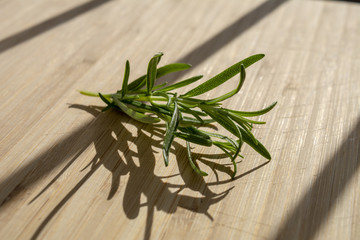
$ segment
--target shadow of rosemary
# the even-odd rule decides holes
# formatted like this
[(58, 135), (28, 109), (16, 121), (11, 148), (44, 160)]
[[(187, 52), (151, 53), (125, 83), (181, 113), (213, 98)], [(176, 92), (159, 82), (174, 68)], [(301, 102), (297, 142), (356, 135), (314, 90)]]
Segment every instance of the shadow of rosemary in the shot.
[[(232, 164), (226, 165), (216, 163), (213, 159), (227, 158), (222, 154), (216, 155), (196, 154), (197, 159), (211, 168), (217, 177), (217, 181), (212, 183), (206, 183), (203, 177), (196, 174), (183, 157), (186, 150), (181, 144), (173, 142), (175, 149), (171, 151), (176, 157), (179, 169), (179, 174), (185, 184), (172, 184), (162, 180), (173, 176), (158, 177), (154, 172), (156, 161), (153, 148), (162, 149), (161, 141), (154, 140), (155, 136), (160, 138), (164, 136), (165, 129), (136, 122), (114, 110), (100, 114), (100, 108), (80, 105), (73, 105), (69, 107), (84, 110), (96, 117), (97, 123), (93, 125), (95, 129), (91, 129), (97, 134), (91, 134), (91, 141), (94, 145), (96, 152), (95, 156), (82, 171), (88, 171), (84, 176), (59, 202), (38, 227), (31, 239), (37, 239), (42, 231), (53, 217), (57, 214), (66, 203), (102, 165), (112, 174), (111, 186), (107, 197), (108, 201), (113, 198), (119, 188), (121, 176), (128, 175), (123, 200), (123, 209), (128, 219), (135, 219), (139, 214), (141, 208), (146, 206), (147, 210), (144, 239), (150, 239), (155, 209), (169, 213), (174, 213), (179, 207), (198, 213), (205, 214), (210, 220), (214, 219), (208, 212), (209, 207), (225, 198), (233, 187), (229, 188), (221, 193), (214, 193), (208, 186), (229, 183), (232, 172), (231, 168)], [(69, 168), (79, 155), (77, 154), (47, 185), (29, 204), (36, 200), (43, 193)], [(200, 193), (202, 197), (194, 197), (180, 194), (182, 190), (187, 189)], [(136, 136), (124, 127), (124, 123), (133, 124), (137, 130)], [(217, 176), (218, 171), (229, 174), (229, 180), (220, 181)], [(265, 165), (265, 163), (235, 178), (240, 178)], [(141, 195), (147, 196), (147, 203), (141, 203), (140, 199)], [(129, 143), (135, 144), (137, 152), (130, 150)], [(123, 153), (124, 159), (119, 155), (119, 151)], [(138, 165), (133, 161), (138, 158)]]

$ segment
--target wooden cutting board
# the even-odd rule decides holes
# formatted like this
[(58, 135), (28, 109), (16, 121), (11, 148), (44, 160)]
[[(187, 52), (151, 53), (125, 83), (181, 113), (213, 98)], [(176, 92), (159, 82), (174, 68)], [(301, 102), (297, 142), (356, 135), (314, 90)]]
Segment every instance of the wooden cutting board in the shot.
[[(189, 1), (142, 0), (135, 1), (35, 0), (2, 0), (0, 4), (0, 222), (0, 239), (304, 239), (360, 239), (360, 15), (360, 4), (332, 1)], [(272, 154), (272, 161), (268, 162), (249, 147), (244, 147), (236, 179), (231, 182), (229, 161), (215, 149), (206, 147), (194, 149), (198, 165), (210, 175), (203, 178), (196, 175), (189, 166), (183, 141), (176, 140), (170, 155), (169, 167), (164, 166), (161, 151), (161, 140), (164, 133), (144, 124), (138, 123), (115, 111), (100, 113), (98, 107), (104, 105), (100, 100), (80, 95), (77, 90), (112, 92), (120, 88), (126, 59), (131, 62), (131, 80), (145, 73), (148, 60), (159, 51), (164, 53), (161, 64), (180, 62), (192, 63), (193, 68), (185, 73), (175, 74), (164, 80), (172, 82), (201, 74), (208, 78), (252, 54), (265, 53), (265, 58), (247, 70), (247, 79), (240, 93), (223, 104), (228, 107), (244, 110), (258, 110), (278, 100), (276, 108), (258, 119), (268, 122), (255, 128), (253, 132)], [(236, 81), (229, 81), (225, 86), (202, 97), (207, 98), (219, 96), (237, 85)]]

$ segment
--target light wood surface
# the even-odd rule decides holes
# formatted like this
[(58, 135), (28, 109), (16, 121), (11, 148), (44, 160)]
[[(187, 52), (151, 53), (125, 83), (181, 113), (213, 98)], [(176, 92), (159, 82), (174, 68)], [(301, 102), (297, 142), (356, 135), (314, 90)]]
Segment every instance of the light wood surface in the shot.
[[(173, 1), (158, 0), (138, 1), (32, 0), (1, 0), (0, 5), (0, 212), (0, 239), (295, 239), (360, 239), (360, 4), (331, 1), (195, 1), (191, 0)], [(161, 151), (162, 133), (113, 111), (101, 114), (95, 106), (104, 106), (100, 100), (80, 95), (77, 90), (112, 92), (120, 88), (126, 59), (131, 62), (131, 80), (146, 72), (148, 58), (160, 51), (165, 53), (161, 63), (190, 62), (194, 67), (185, 73), (172, 75), (166, 81), (177, 81), (193, 75), (204, 74), (206, 79), (245, 57), (258, 53), (267, 54), (263, 60), (248, 69), (246, 82), (239, 95), (223, 104), (236, 109), (256, 110), (278, 101), (277, 108), (258, 119), (268, 121), (253, 131), (274, 157), (270, 163), (247, 146), (241, 151), (245, 157), (238, 165), (239, 173), (233, 182), (229, 176), (230, 167), (226, 158), (220, 158), (215, 148), (195, 148), (198, 163), (210, 176), (199, 178), (188, 165), (183, 141), (177, 140), (172, 151), (169, 167), (164, 166)], [(230, 81), (226, 86), (203, 97), (215, 97), (235, 86), (237, 81)]]

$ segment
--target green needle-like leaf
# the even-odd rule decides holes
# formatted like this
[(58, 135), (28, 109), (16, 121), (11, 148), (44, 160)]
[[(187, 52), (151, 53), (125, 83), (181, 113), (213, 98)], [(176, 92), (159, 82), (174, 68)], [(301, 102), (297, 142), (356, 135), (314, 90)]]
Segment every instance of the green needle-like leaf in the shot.
[(205, 176), (209, 175), (207, 173), (200, 170), (193, 161), (192, 159), (190, 145), (188, 141), (186, 142), (187, 146), (187, 152), (190, 165), (193, 169), (195, 172), (201, 176)]
[(254, 141), (248, 134), (246, 130), (240, 129), (243, 139), (243, 141), (247, 143), (250, 146), (256, 151), (264, 157), (270, 160), (271, 160), (271, 156), (267, 149), (266, 149), (260, 141), (254, 142)]
[(225, 109), (229, 112), (243, 117), (250, 117), (259, 116), (264, 114), (268, 112), (274, 108), (276, 106), (277, 102), (274, 102), (269, 106), (261, 110), (257, 111), (251, 111), (253, 112), (247, 111), (238, 111), (229, 109)]
[(194, 97), (209, 91), (217, 87), (225, 82), (240, 72), (240, 67), (242, 64), (246, 68), (263, 58), (266, 55), (262, 54), (258, 54), (247, 58), (235, 64), (202, 84), (186, 93), (185, 94), (180, 96), (181, 97)]
[(98, 95), (101, 99), (102, 101), (103, 99), (103, 103), (104, 101), (107, 105), (106, 107), (102, 109), (102, 112), (104, 112), (108, 110), (109, 109), (115, 105), (111, 102), (105, 97), (100, 93), (98, 93)]
[(180, 121), (180, 125), (181, 127), (198, 126), (205, 126), (215, 122), (215, 120), (211, 119), (202, 119), (202, 121), (200, 121), (197, 119), (184, 116)]
[(199, 135), (190, 133), (179, 132), (175, 132), (174, 134), (175, 136), (187, 141), (200, 145), (207, 146), (211, 146), (212, 144), (212, 143), (211, 139), (207, 138), (206, 139), (203, 135)]
[[(225, 140), (229, 144), (221, 143), (221, 144), (230, 151), (235, 153), (236, 151), (242, 143), (239, 143), (226, 136), (220, 134), (214, 133), (205, 132), (208, 134), (206, 135), (210, 135), (210, 136)], [(215, 141), (212, 142), (215, 143)], [(203, 130), (202, 132), (204, 132)]]
[(162, 88), (166, 86), (167, 84), (167, 82), (160, 84), (153, 87), (153, 90), (157, 90)]
[(214, 104), (225, 100), (231, 97), (239, 92), (244, 82), (246, 76), (245, 69), (244, 65), (242, 64), (241, 63), (240, 79), (239, 83), (236, 89), (233, 90), (217, 98), (209, 100), (206, 101), (206, 104)]
[(200, 130), (193, 126), (189, 126), (191, 127), (187, 127), (185, 128), (183, 127), (179, 127), (179, 130), (183, 132), (197, 135), (202, 137), (203, 138), (207, 139), (211, 139), (209, 134), (208, 134), (205, 132)]
[(224, 146), (227, 146), (222, 143), (217, 141), (213, 141), (213, 144), (223, 151), (231, 160), (232, 156), (227, 147)]
[(192, 115), (198, 120), (201, 122), (203, 122), (203, 120), (200, 116), (200, 115), (204, 116), (204, 114), (206, 117), (206, 114), (205, 114), (204, 113), (193, 110), (190, 108), (189, 108), (186, 106), (180, 104), (181, 108), (181, 109), (184, 113), (188, 113)]
[(169, 64), (159, 68), (157, 72), (157, 74), (156, 78), (159, 78), (168, 74), (175, 72), (186, 70), (190, 68), (191, 68), (191, 66), (190, 64), (180, 63), (172, 63), (174, 64)]
[(127, 105), (123, 103), (116, 98), (113, 98), (114, 101), (117, 106), (125, 113), (132, 118), (138, 121), (145, 123), (155, 123), (160, 122), (160, 119), (158, 118), (151, 117), (142, 113), (136, 111), (126, 106)]
[(121, 94), (122, 92), (122, 97), (123, 97), (127, 94), (128, 88), (128, 82), (130, 71), (130, 65), (128, 60), (127, 59), (125, 66), (124, 78), (123, 80), (122, 89)]
[(170, 123), (167, 124), (167, 127), (163, 145), (163, 155), (166, 167), (167, 165), (168, 167), (169, 157), (169, 153), (171, 145), (175, 136), (174, 137), (174, 132), (175, 132), (179, 123), (179, 113), (178, 106), (176, 102), (174, 102), (174, 110)]
[(234, 135), (240, 138), (236, 125), (233, 122), (228, 116), (221, 114), (222, 113), (217, 110), (219, 109), (210, 109), (209, 107), (205, 106), (201, 106), (201, 109), (206, 113), (213, 119)]
[(98, 93), (99, 96), (102, 101), (103, 99), (103, 103), (104, 102), (108, 105), (109, 105), (113, 104), (109, 101), (109, 99), (104, 96), (100, 93)]
[(163, 53), (158, 53), (160, 54), (157, 54), (149, 61), (147, 73), (146, 79), (147, 93), (150, 94), (154, 85), (155, 79), (156, 79), (157, 69), (157, 65), (159, 62)]
[(259, 124), (264, 124), (267, 122), (253, 120), (242, 117), (241, 115), (230, 112), (228, 112), (227, 115), (234, 120), (238, 122), (248, 123)]
[(147, 112), (157, 114), (157, 113), (166, 115), (171, 116), (172, 114), (171, 112), (167, 110), (156, 106), (148, 105), (142, 102), (133, 100), (134, 101), (129, 101), (125, 100), (127, 101), (121, 101), (129, 105), (129, 107), (130, 107), (137, 111), (142, 112)]
[(182, 81), (166, 87), (160, 90), (161, 91), (165, 92), (168, 91), (174, 90), (188, 85), (197, 81), (203, 77), (203, 75), (199, 75), (199, 76), (192, 77), (188, 79)]
[(128, 90), (131, 91), (139, 90), (140, 89), (146, 85), (146, 75), (144, 75), (140, 77), (135, 80), (128, 85)]
[(239, 137), (240, 135), (239, 139), (238, 146), (237, 145), (236, 151), (232, 157), (231, 158), (232, 164), (233, 162), (234, 169), (232, 177), (234, 179), (235, 176), (237, 172), (237, 165), (235, 159), (236, 161), (236, 158), (240, 152), (241, 151), (242, 141), (243, 141), (242, 139), (242, 135), (240, 131), (240, 128), (237, 126), (236, 126), (238, 131)]
[[(191, 66), (190, 64), (180, 63), (176, 63), (172, 64), (169, 64), (164, 66), (157, 69), (156, 78), (157, 79), (168, 74), (175, 72), (189, 69)], [(129, 84), (128, 89), (134, 91), (134, 90), (138, 90), (145, 86), (146, 82), (146, 75), (143, 75), (135, 80), (131, 83)]]

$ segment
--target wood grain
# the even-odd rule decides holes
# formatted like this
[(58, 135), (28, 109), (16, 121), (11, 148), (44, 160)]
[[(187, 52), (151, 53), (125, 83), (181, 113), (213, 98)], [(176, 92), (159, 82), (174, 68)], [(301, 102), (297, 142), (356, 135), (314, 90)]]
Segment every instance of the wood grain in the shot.
[[(360, 207), (360, 84), (360, 5), (355, 3), (330, 1), (189, 1), (127, 1), (123, 0), (103, 1), (50, 1), (35, 0), (30, 4), (23, 0), (4, 1), (0, 2), (0, 131), (0, 239), (308, 239), (360, 239)], [(171, 82), (202, 73), (208, 78), (236, 62), (252, 54), (265, 53), (266, 57), (247, 71), (247, 79), (239, 95), (225, 102), (225, 106), (245, 110), (256, 110), (278, 100), (276, 109), (258, 119), (268, 121), (253, 131), (271, 153), (273, 161), (267, 162), (248, 146), (241, 153), (246, 157), (238, 164), (239, 172), (234, 182), (229, 178), (230, 167), (221, 167), (220, 163), (228, 163), (215, 148), (196, 148), (196, 157), (201, 168), (210, 174), (204, 178), (197, 177), (187, 163), (184, 142), (177, 140), (171, 153), (169, 167), (164, 166), (161, 151), (161, 140), (164, 133), (153, 127), (135, 122), (116, 112), (99, 113), (100, 100), (79, 95), (78, 89), (107, 92), (120, 88), (126, 59), (131, 63), (131, 80), (145, 73), (148, 58), (160, 51), (165, 53), (161, 63), (186, 62), (193, 64), (192, 70), (164, 79)], [(208, 98), (225, 93), (237, 83), (231, 80), (225, 87), (202, 96)]]

